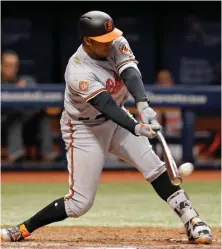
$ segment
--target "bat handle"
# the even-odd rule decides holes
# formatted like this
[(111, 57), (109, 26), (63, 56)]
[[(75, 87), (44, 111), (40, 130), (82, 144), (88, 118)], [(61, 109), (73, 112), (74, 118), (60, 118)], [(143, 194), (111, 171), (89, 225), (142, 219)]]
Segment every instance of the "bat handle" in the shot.
[(155, 133), (157, 134), (157, 138), (158, 138), (160, 142), (161, 140), (161, 142), (165, 148), (169, 148), (168, 147), (166, 143), (165, 139), (162, 134), (160, 130), (159, 130)]

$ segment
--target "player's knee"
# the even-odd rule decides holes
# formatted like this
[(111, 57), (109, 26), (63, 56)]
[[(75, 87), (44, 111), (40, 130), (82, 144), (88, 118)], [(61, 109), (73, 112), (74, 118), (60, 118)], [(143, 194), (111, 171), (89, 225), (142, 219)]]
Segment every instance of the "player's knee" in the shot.
[(89, 211), (93, 205), (94, 204), (94, 200), (92, 199), (88, 199), (84, 201), (79, 206), (78, 215), (77, 213), (78, 217), (79, 217), (83, 215)]
[(94, 201), (94, 199), (87, 199), (81, 200), (81, 202), (74, 199), (69, 199), (67, 203), (67, 214), (69, 217), (73, 217), (76, 218), (81, 216), (88, 212), (93, 205)]

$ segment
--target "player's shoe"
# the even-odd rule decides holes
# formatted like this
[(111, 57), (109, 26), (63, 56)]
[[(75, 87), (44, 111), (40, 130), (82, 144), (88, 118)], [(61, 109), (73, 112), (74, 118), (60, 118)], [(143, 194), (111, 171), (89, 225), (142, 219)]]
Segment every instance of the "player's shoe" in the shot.
[(212, 232), (210, 227), (198, 217), (195, 217), (185, 224), (185, 229), (190, 243), (199, 244), (211, 244), (212, 242)]
[(5, 229), (1, 229), (1, 241), (4, 242), (17, 242), (22, 240), (26, 237), (30, 236), (32, 234), (28, 232), (24, 224), (22, 224), (14, 227)]

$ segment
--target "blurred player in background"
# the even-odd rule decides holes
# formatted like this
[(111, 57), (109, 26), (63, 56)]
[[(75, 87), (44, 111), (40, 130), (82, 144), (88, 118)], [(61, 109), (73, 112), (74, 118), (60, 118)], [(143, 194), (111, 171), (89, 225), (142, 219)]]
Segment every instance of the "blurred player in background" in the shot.
[[(40, 136), (41, 151), (41, 155), (43, 160), (50, 161), (54, 160), (58, 158), (58, 154), (53, 151), (53, 139), (51, 130), (50, 125), (50, 118), (44, 110), (26, 108), (25, 110), (21, 108), (16, 109), (6, 108), (2, 108), (2, 137), (5, 138), (8, 149), (8, 160), (11, 162), (23, 162), (26, 158), (26, 152), (24, 148), (24, 140), (30, 146), (35, 138), (36, 133)], [(9, 50), (2, 53), (1, 70), (1, 84), (7, 84), (14, 85), (20, 88), (31, 87), (35, 87), (37, 84), (34, 78), (28, 75), (19, 75), (19, 68), (20, 60), (18, 54), (13, 51)], [(25, 131), (23, 136), (23, 130)]]
[[(182, 125), (182, 121), (181, 112), (180, 108), (172, 107), (171, 108), (165, 107), (166, 108), (157, 109), (157, 118), (163, 129), (164, 134), (170, 136), (179, 136), (181, 133)], [(167, 88), (173, 88), (175, 83), (172, 73), (167, 69), (162, 69), (157, 72), (157, 73), (154, 81), (156, 86)], [(168, 144), (173, 156), (176, 161), (181, 161), (182, 155), (182, 149), (180, 144)], [(157, 145), (156, 148), (158, 155), (162, 154), (162, 147)]]
[[(181, 131), (182, 125), (181, 114), (180, 109), (173, 108), (175, 109), (164, 112), (158, 112), (159, 119), (158, 119), (162, 126), (164, 126), (164, 131), (169, 134), (176, 135), (178, 135)], [(157, 86), (170, 88), (174, 87), (175, 82), (174, 81), (173, 77), (170, 71), (166, 69), (162, 69), (157, 73), (155, 82)], [(162, 123), (163, 121), (164, 123), (164, 124)]]

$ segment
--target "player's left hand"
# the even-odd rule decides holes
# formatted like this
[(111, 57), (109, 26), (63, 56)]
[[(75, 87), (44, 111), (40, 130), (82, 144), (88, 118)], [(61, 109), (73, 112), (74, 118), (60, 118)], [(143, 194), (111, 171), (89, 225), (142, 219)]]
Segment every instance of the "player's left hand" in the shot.
[(157, 120), (156, 121), (157, 116), (157, 113), (151, 108), (147, 102), (138, 102), (137, 104), (137, 108), (141, 121), (146, 124), (155, 124), (155, 127), (158, 127), (157, 130), (161, 129), (161, 127)]

